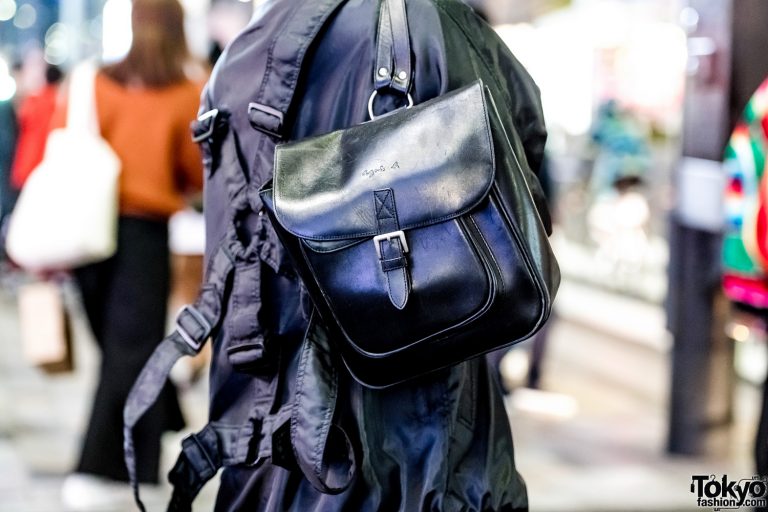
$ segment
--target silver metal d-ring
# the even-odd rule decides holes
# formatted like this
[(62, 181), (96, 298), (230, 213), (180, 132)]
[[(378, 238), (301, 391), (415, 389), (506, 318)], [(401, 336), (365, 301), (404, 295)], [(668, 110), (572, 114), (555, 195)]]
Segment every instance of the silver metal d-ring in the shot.
[[(373, 108), (374, 100), (377, 95), (378, 90), (374, 90), (371, 95), (368, 102), (368, 111), (370, 119), (374, 120), (382, 116), (375, 116), (373, 113)], [(413, 105), (413, 100), (411, 95), (408, 92), (406, 95), (408, 103), (404, 108), (411, 108)]]

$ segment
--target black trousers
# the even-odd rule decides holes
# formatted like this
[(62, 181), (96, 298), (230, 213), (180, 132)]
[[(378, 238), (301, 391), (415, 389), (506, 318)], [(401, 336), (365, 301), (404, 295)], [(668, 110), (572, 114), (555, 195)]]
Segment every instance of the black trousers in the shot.
[[(164, 336), (170, 280), (167, 222), (121, 216), (118, 228), (118, 245), (116, 254), (108, 260), (77, 269), (74, 274), (80, 287), (85, 311), (102, 355), (99, 378), (77, 472), (92, 474), (118, 480), (129, 480), (123, 459), (122, 411), (132, 384), (155, 348)], [(168, 383), (154, 406), (137, 425), (134, 434), (137, 457), (137, 474), (140, 482), (157, 483), (159, 471), (161, 437), (164, 431), (181, 429), (184, 424), (175, 388)]]

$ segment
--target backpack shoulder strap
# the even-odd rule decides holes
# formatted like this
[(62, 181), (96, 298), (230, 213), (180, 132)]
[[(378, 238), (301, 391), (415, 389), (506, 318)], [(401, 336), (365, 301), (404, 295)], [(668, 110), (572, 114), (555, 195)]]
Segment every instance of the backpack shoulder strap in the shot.
[(249, 121), (253, 127), (269, 135), (279, 138), (285, 138), (285, 130), (284, 120), (291, 105), (299, 78), (303, 61), (309, 47), (332, 13), (342, 4), (344, 0), (316, 0), (312, 2), (301, 2), (296, 6), (290, 21), (278, 35), (268, 51), (268, 60), (270, 64), (264, 76), (256, 99), (248, 105)]
[[(230, 233), (210, 260), (205, 282), (195, 303), (182, 309), (176, 321), (176, 329), (161, 342), (146, 364), (133, 386), (124, 407), (124, 448), (125, 460), (136, 503), (142, 512), (146, 509), (139, 496), (132, 431), (137, 422), (155, 402), (166, 381), (175, 362), (184, 355), (194, 355), (200, 350), (209, 337), (218, 331), (231, 287), (231, 276), (235, 267), (237, 237), (235, 233)], [(256, 102), (249, 104), (249, 114), (251, 125), (271, 136), (283, 137), (283, 119), (293, 99), (304, 57), (310, 45), (328, 19), (343, 0), (317, 0), (312, 2), (296, 2), (289, 21), (277, 35), (269, 49), (270, 66), (265, 74)], [(202, 467), (200, 476), (203, 483), (212, 477), (222, 464), (220, 459)], [(194, 495), (188, 497), (190, 505)]]
[[(311, 485), (320, 492), (328, 494), (339, 494), (348, 488), (358, 471), (351, 440), (344, 429), (333, 423), (338, 387), (336, 371), (325, 329), (317, 324), (313, 316), (302, 344), (295, 395), (293, 400), (281, 406), (277, 411), (239, 425), (211, 422), (200, 431), (185, 438), (182, 444), (182, 451), (168, 477), (174, 489), (168, 512), (190, 512), (192, 502), (207, 481), (211, 479), (222, 466), (243, 464), (258, 468), (267, 458), (274, 465), (290, 470), (299, 470)], [(328, 378), (314, 380), (301, 377), (310, 374), (325, 374)]]
[(206, 269), (206, 282), (194, 304), (185, 306), (178, 314), (174, 331), (159, 344), (142, 370), (129, 393), (123, 413), (124, 429), (124, 457), (135, 499), (140, 510), (145, 511), (144, 506), (139, 497), (135, 455), (132, 432), (135, 425), (156, 401), (174, 365), (183, 355), (196, 355), (213, 332), (219, 328), (234, 266), (234, 258), (226, 245), (221, 245)]

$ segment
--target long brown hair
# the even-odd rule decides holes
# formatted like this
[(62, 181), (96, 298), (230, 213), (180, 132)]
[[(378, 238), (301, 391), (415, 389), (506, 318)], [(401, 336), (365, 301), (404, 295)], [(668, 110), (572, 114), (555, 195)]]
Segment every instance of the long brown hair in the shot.
[(183, 8), (178, 0), (133, 0), (131, 20), (133, 36), (130, 50), (123, 60), (104, 69), (105, 73), (116, 81), (125, 85), (134, 83), (151, 88), (165, 87), (185, 80), (185, 67), (190, 58), (185, 36)]

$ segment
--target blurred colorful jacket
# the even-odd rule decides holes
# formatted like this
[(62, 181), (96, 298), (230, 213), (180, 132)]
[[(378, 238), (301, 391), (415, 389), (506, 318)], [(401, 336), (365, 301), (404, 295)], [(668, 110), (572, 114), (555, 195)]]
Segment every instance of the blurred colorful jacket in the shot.
[(56, 108), (58, 85), (46, 85), (41, 90), (30, 94), (22, 100), (18, 113), (18, 127), (19, 131), (17, 145), (11, 173), (11, 184), (17, 190), (21, 190), (26, 180), (35, 168), (39, 165), (43, 158), (47, 137), (51, 129), (51, 122)]
[(762, 309), (768, 309), (768, 209), (768, 183), (766, 179), (766, 157), (768, 147), (768, 78), (758, 88), (747, 105), (743, 115), (732, 133), (724, 154), (724, 165), (728, 180), (725, 195), (726, 224), (723, 245), (723, 284), (726, 295), (732, 300)]

